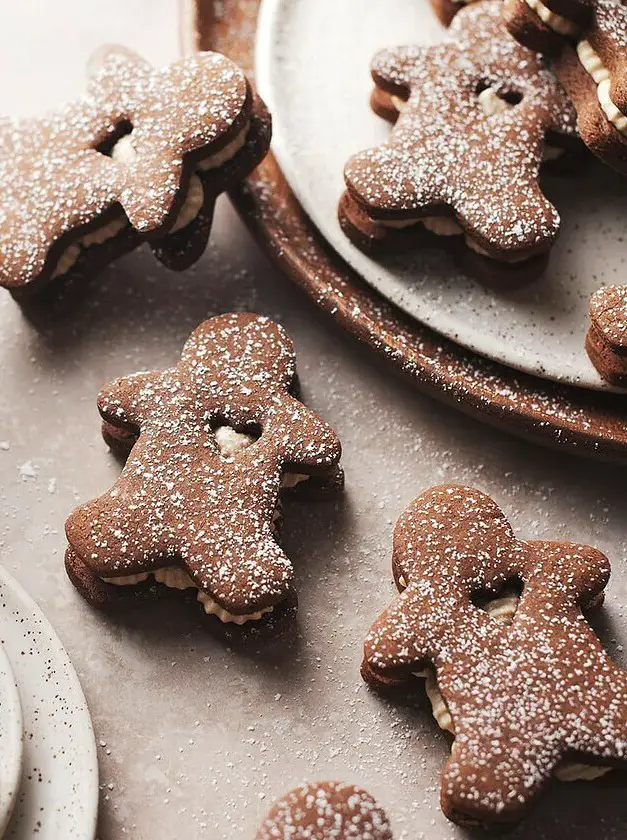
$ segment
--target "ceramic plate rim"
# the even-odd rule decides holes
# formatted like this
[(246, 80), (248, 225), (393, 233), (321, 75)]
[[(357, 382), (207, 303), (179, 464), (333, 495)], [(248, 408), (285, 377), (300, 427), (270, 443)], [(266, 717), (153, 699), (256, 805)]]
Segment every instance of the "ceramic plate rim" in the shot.
[[(19, 690), (10, 661), (2, 645), (0, 643), (0, 673), (4, 672), (6, 678), (3, 682), (1, 691), (3, 700), (2, 715), (7, 722), (12, 718), (13, 722), (8, 730), (11, 734), (11, 741), (8, 750), (3, 742), (2, 757), (2, 764), (5, 764), (5, 757), (10, 756), (10, 767), (6, 774), (6, 778), (0, 782), (0, 803), (6, 798), (4, 805), (0, 804), (0, 836), (1, 838), (9, 822), (19, 791), (22, 768), (23, 746), (23, 717)], [(5, 790), (13, 791), (9, 796), (5, 797)]]
[[(58, 635), (40, 607), (21, 585), (4, 567), (0, 566), (0, 587), (9, 591), (14, 601), (14, 606), (39, 622), (56, 660), (63, 666), (67, 681), (67, 694), (73, 702), (73, 719), (83, 731), (83, 736), (80, 740), (80, 749), (83, 760), (91, 769), (90, 773), (80, 775), (80, 782), (76, 786), (75, 799), (80, 799), (85, 806), (73, 812), (75, 816), (79, 813), (85, 816), (77, 826), (80, 833), (75, 836), (76, 840), (93, 840), (96, 834), (99, 802), (99, 786), (98, 763), (95, 737), (88, 707), (80, 682), (69, 656)], [(24, 730), (29, 727), (27, 709), (25, 681), (21, 683)], [(20, 671), (7, 653), (13, 671)], [(43, 728), (40, 720), (38, 728)], [(9, 822), (9, 829), (14, 828)]]

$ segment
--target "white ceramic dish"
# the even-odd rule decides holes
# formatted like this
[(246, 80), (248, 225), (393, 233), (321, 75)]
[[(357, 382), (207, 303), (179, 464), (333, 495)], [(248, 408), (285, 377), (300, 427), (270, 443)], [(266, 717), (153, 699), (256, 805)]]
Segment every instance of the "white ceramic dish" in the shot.
[(2, 646), (0, 644), (0, 837), (2, 837), (11, 816), (18, 793), (22, 770), (23, 742), (23, 720), (18, 689), (11, 666)]
[(19, 688), (23, 717), (24, 738), (23, 767), (20, 790), (4, 840), (94, 840), (98, 805), (98, 775), (95, 743), (89, 714), (79, 682), (69, 658), (56, 634), (37, 605), (5, 570), (0, 569), (0, 639), (13, 670)]
[(498, 295), (463, 275), (441, 248), (422, 249), (401, 257), (372, 260), (352, 245), (342, 233), (336, 217), (337, 201), (343, 189), (343, 165), (351, 154), (383, 141), (389, 132), (388, 124), (374, 115), (367, 104), (372, 84), (369, 73), (370, 59), (379, 48), (405, 43), (429, 43), (441, 37), (443, 31), (426, 0), (278, 0), (263, 0), (257, 33), (256, 76), (259, 89), (272, 111), (274, 121), (273, 150), (291, 187), (322, 234), (363, 278), (409, 314), (470, 349), (535, 375), (591, 388), (607, 388), (590, 363), (584, 349), (589, 295), (604, 283), (623, 282), (626, 253), (624, 220), (627, 214), (627, 182), (595, 162), (581, 178), (544, 179), (545, 189), (562, 214), (563, 232), (552, 253), (549, 271), (542, 279), (524, 289)]

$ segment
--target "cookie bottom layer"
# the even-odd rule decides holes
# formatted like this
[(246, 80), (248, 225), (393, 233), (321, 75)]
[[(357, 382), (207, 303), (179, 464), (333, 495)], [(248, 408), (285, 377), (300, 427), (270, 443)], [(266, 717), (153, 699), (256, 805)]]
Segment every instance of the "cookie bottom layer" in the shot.
[[(85, 600), (94, 608), (104, 610), (117, 610), (149, 600), (157, 600), (177, 590), (188, 599), (193, 590), (182, 577), (188, 575), (178, 567), (166, 567), (151, 573), (125, 576), (113, 581), (97, 576), (69, 545), (65, 555), (65, 569), (72, 583)], [(267, 621), (271, 621), (275, 615), (283, 617), (285, 611), (284, 606), (288, 608), (295, 606), (295, 590), (290, 590), (285, 599), (275, 605), (247, 614), (232, 614), (221, 607), (192, 583), (197, 593), (196, 600), (202, 604), (205, 613), (219, 619), (218, 626), (265, 626)]]
[[(427, 217), (428, 228), (422, 221), (399, 227), (384, 225), (368, 216), (346, 191), (340, 200), (338, 211), (339, 222), (345, 235), (362, 251), (375, 255), (401, 253), (421, 247), (433, 246), (437, 242), (446, 244), (445, 248), (460, 265), (461, 269), (486, 286), (494, 289), (517, 288), (537, 280), (545, 270), (549, 259), (549, 252), (531, 255), (524, 259), (509, 261), (494, 259), (466, 246), (463, 236), (457, 233), (455, 220), (449, 217)], [(439, 233), (433, 232), (434, 227)]]

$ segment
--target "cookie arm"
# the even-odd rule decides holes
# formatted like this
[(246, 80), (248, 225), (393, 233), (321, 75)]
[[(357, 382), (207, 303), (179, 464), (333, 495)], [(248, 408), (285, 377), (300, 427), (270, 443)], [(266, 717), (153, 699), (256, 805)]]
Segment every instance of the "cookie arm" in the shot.
[(432, 625), (430, 618), (431, 612), (426, 604), (422, 610), (416, 602), (416, 593), (406, 590), (397, 600), (385, 610), (372, 626), (364, 644), (364, 654), (362, 673), (368, 682), (383, 685), (391, 685), (404, 682), (415, 671), (420, 671), (432, 660), (435, 653), (429, 640), (436, 637), (438, 628)]
[(405, 46), (396, 48), (382, 50), (375, 55), (371, 67), (371, 74), (376, 85), (392, 93), (396, 93), (407, 99), (410, 92), (410, 84), (417, 71), (418, 66), (423, 59), (424, 51), (418, 47)]
[(98, 409), (105, 423), (119, 429), (131, 431), (138, 434), (143, 420), (147, 415), (150, 404), (154, 404), (156, 390), (159, 385), (163, 374), (151, 372), (140, 372), (118, 379), (106, 386), (100, 391), (97, 401)]
[(295, 466), (314, 471), (326, 471), (338, 464), (341, 456), (341, 446), (339, 438), (331, 427), (314, 413), (293, 397), (287, 395), (280, 408), (272, 413), (264, 431), (275, 439), (283, 467)]
[(374, 216), (406, 212), (419, 211), (423, 215), (426, 208), (441, 206), (443, 202), (438, 188), (431, 178), (427, 178), (427, 172), (416, 166), (408, 165), (407, 153), (401, 149), (386, 144), (363, 151), (351, 157), (345, 167), (344, 172), (345, 183), (350, 194), (365, 211)]

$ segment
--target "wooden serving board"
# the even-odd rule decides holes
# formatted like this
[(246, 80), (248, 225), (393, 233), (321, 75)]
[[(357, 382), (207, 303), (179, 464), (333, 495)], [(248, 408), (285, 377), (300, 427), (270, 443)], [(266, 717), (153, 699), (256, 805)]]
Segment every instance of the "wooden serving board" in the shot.
[[(609, 460), (627, 462), (627, 397), (566, 387), (517, 372), (471, 353), (403, 314), (362, 281), (322, 239), (290, 189), (274, 157), (270, 154), (254, 174), (229, 194), (243, 220), (272, 262), (298, 285), (320, 309), (422, 391), (498, 427), (541, 444)], [(181, 40), (183, 51), (217, 50), (230, 56), (252, 76), (256, 21), (260, 0), (181, 0)]]

